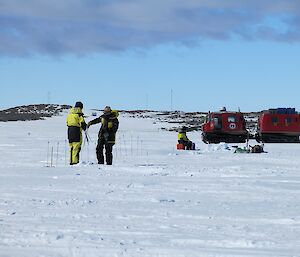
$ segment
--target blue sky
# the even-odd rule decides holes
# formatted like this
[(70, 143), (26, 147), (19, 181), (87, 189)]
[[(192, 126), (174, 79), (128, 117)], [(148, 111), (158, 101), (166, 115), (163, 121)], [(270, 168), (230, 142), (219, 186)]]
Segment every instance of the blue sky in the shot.
[(47, 103), (49, 92), (51, 103), (73, 104), (78, 100), (82, 100), (87, 108), (101, 108), (106, 105), (121, 109), (145, 109), (167, 110), (171, 108), (170, 93), (173, 89), (173, 109), (192, 111), (200, 111), (215, 110), (222, 106), (235, 110), (254, 111), (274, 107), (292, 106), (300, 110), (300, 77), (299, 73), (300, 61), (300, 4), (288, 0), (282, 1), (218, 1), (191, 0), (181, 2), (172, 0), (158, 1), (116, 0), (108, 1), (90, 0), (42, 1), (30, 0), (26, 1), (16, 0), (1, 0), (0, 5), (0, 109), (22, 104)]

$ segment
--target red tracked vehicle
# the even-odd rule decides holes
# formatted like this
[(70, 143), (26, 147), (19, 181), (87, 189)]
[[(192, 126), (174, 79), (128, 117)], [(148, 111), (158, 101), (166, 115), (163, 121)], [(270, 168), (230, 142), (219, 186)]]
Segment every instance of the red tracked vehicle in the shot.
[(240, 112), (227, 112), (225, 107), (219, 112), (215, 112), (209, 113), (207, 117), (205, 122), (202, 127), (202, 138), (203, 142), (208, 143), (218, 143), (222, 142), (229, 143), (245, 143), (247, 139), (248, 135), (248, 131), (246, 129), (246, 123), (243, 114)]
[(258, 128), (257, 132), (255, 136), (257, 142), (270, 143), (300, 143), (300, 114), (296, 112), (294, 108), (278, 108), (276, 109), (269, 109), (268, 111), (264, 111), (260, 116), (258, 122)]

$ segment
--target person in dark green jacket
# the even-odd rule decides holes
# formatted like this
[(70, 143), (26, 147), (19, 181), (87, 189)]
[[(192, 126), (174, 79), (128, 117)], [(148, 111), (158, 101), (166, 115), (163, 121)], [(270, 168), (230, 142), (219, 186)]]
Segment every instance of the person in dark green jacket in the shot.
[(105, 146), (105, 153), (106, 161), (107, 165), (112, 165), (113, 159), (113, 155), (112, 153), (113, 147), (115, 143), (116, 137), (116, 133), (118, 129), (119, 125), (118, 117), (119, 115), (118, 111), (114, 110), (113, 110), (108, 106), (106, 106), (103, 113), (100, 117), (93, 120), (88, 123), (88, 128), (92, 125), (94, 125), (100, 123), (101, 125), (98, 136), (98, 143), (96, 148), (96, 152), (98, 161), (98, 164), (104, 164), (104, 157), (103, 152)]

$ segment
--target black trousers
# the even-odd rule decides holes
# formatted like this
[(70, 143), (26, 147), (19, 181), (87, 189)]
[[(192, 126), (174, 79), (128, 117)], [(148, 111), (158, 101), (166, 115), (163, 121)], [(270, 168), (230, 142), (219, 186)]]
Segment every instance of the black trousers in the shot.
[(191, 141), (178, 140), (179, 145), (180, 144), (183, 144), (186, 148), (186, 150), (192, 150), (193, 146), (193, 142)]
[(113, 156), (112, 152), (114, 143), (108, 143), (104, 140), (102, 139), (98, 139), (98, 143), (96, 148), (96, 152), (98, 161), (98, 164), (104, 164), (104, 156), (103, 151), (105, 146), (105, 153), (106, 161), (107, 165), (112, 165), (113, 160)]

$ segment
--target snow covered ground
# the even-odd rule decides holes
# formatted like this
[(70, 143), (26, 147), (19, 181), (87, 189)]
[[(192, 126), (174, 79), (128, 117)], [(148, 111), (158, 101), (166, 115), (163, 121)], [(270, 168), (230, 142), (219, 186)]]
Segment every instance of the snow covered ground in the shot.
[[(0, 123), (0, 257), (33, 257), (42, 256), (69, 257), (166, 256), (170, 257), (273, 256), (300, 257), (300, 144), (269, 144), (265, 146), (266, 154), (234, 154), (224, 145), (204, 145), (200, 140), (200, 132), (189, 133), (190, 138), (196, 142), (198, 151), (192, 152), (175, 150), (177, 135), (173, 132), (160, 131), (161, 124), (153, 124), (152, 119), (135, 119), (124, 116), (120, 118), (120, 130), (118, 134), (118, 141), (114, 150), (114, 165), (110, 167), (91, 164), (96, 162), (94, 150), (96, 142), (98, 126), (91, 127), (89, 133), (93, 141), (83, 148), (80, 165), (73, 167), (66, 166), (66, 134), (65, 117), (56, 117), (41, 121)], [(52, 167), (48, 167), (51, 163), (52, 146), (53, 152)]]

